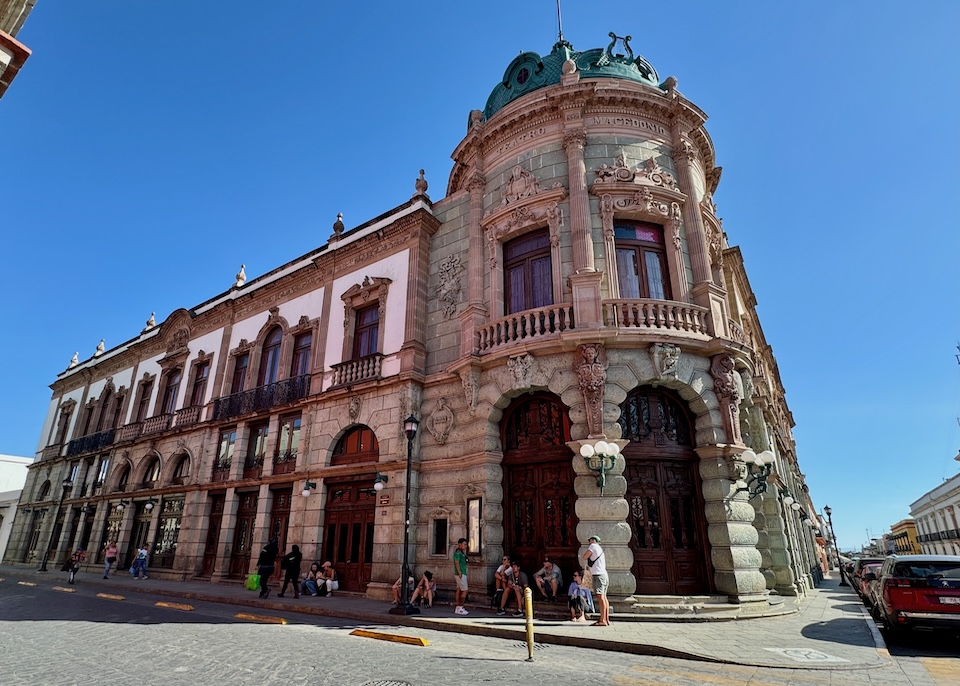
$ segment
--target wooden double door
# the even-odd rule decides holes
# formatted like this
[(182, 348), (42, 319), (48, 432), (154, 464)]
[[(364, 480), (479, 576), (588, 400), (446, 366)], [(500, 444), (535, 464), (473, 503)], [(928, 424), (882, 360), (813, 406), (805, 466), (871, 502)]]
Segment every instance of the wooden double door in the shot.
[(637, 595), (679, 595), (702, 594), (711, 592), (709, 552), (698, 457), (694, 449), (693, 420), (684, 402), (666, 389), (641, 388), (629, 396), (622, 407), (621, 424), (624, 438), (630, 441), (623, 451), (627, 484), (628, 519), (632, 532), (630, 545), (634, 555), (633, 573), (637, 583)]
[(530, 576), (541, 567), (546, 557), (559, 565), (566, 584), (572, 577), (572, 572), (580, 567), (577, 558), (579, 547), (576, 531), (573, 455), (568, 446), (570, 424), (566, 409), (556, 397), (545, 394), (537, 394), (516, 400), (506, 412), (501, 425), (504, 450), (503, 475), (504, 554), (519, 562), (522, 570)]
[(373, 557), (376, 492), (371, 486), (375, 477), (373, 473), (354, 480), (333, 482), (327, 482), (328, 494), (324, 522), (324, 561), (330, 561), (337, 573), (341, 591), (364, 592), (371, 579)]

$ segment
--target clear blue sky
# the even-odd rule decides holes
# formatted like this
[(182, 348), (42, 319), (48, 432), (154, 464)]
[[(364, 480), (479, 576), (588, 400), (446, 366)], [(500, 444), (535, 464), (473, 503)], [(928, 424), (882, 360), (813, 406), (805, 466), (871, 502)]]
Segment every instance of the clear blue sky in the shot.
[[(104, 337), (108, 348), (137, 335), (152, 310), (160, 321), (178, 307), (191, 307), (228, 288), (241, 262), (251, 279), (325, 242), (338, 211), (349, 228), (409, 199), (418, 170), (424, 167), (434, 200), (444, 196), (452, 151), (462, 137), (470, 109), (481, 108), (511, 59), (523, 50), (547, 53), (557, 38), (554, 1), (463, 3), (445, 1), (337, 3), (299, 1), (221, 3), (40, 0), (18, 37), (35, 52), (0, 104), (4, 172), (0, 192), (5, 249), (0, 253), (2, 422), (0, 453), (33, 455), (56, 375), (77, 350), (84, 360)], [(960, 47), (960, 4), (953, 0), (774, 3), (602, 3), (566, 0), (563, 10), (564, 35), (580, 50), (606, 45), (608, 31), (634, 36), (631, 45), (711, 117), (707, 125), (725, 173), (715, 199), (731, 243), (741, 246), (767, 338), (774, 348), (794, 419), (800, 462), (817, 506), (831, 505), (841, 547), (858, 546), (908, 514), (910, 502), (960, 469), (953, 458), (960, 448), (960, 369), (953, 355), (960, 336), (960, 165)]]

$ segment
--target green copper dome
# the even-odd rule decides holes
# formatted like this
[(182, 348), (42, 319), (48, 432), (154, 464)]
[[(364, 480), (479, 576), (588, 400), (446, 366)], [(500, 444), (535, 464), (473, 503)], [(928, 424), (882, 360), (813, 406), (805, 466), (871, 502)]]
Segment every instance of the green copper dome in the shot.
[[(534, 52), (523, 52), (509, 64), (505, 72), (502, 82), (495, 87), (488, 99), (483, 112), (485, 118), (489, 118), (513, 100), (540, 88), (561, 83), (563, 63), (569, 59), (574, 61), (582, 79), (606, 77), (630, 80), (661, 88), (656, 70), (641, 56), (635, 57), (629, 45), (630, 36), (620, 37), (610, 32), (611, 43), (605, 48), (578, 52), (564, 39), (553, 46), (551, 53), (543, 57)], [(613, 53), (617, 41), (622, 41), (626, 55)]]

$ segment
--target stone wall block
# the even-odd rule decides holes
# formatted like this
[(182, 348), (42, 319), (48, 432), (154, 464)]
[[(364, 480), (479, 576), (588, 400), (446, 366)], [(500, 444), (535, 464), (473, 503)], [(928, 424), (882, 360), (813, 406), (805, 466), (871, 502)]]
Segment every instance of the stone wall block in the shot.
[(716, 570), (721, 571), (755, 571), (762, 578), (759, 574), (759, 569), (761, 562), (761, 556), (755, 548), (744, 546), (737, 546), (733, 547), (714, 547), (711, 551), (711, 559)]
[(758, 537), (755, 529), (751, 526), (747, 524), (728, 523), (727, 525), (722, 524), (710, 525), (708, 528), (708, 537), (712, 546), (716, 547), (731, 546), (756, 546)]
[[(629, 512), (628, 502), (623, 497), (607, 497), (605, 488), (605, 494), (604, 498), (596, 497), (578, 497), (575, 507), (577, 516), (582, 525), (586, 522), (600, 522), (613, 524), (624, 523)], [(584, 537), (580, 537), (579, 541), (586, 541), (589, 535), (596, 533), (606, 541), (606, 536), (596, 531), (589, 531)], [(629, 541), (629, 527), (628, 536), (626, 540)]]
[(715, 501), (706, 503), (705, 512), (707, 521), (713, 523), (745, 524), (755, 531), (752, 525), (752, 518), (748, 515), (752, 509), (749, 504), (735, 500), (721, 502)]
[[(623, 520), (615, 521), (610, 520), (602, 521), (585, 521), (582, 517), (577, 527), (577, 538), (583, 544), (578, 554), (582, 556), (587, 548), (586, 543), (589, 537), (593, 535), (601, 536), (602, 541), (601, 545), (605, 552), (605, 556), (613, 555), (618, 559), (616, 554), (610, 552), (618, 548), (626, 551), (629, 556), (629, 562), (623, 556), (622, 569), (629, 569), (632, 565), (632, 554), (628, 546), (632, 534), (629, 525)], [(610, 557), (606, 557), (608, 568), (612, 568)], [(578, 517), (580, 501), (578, 501)]]
[[(737, 570), (723, 571), (717, 570), (714, 576), (716, 586), (718, 591), (726, 594), (732, 598), (738, 598), (742, 596), (757, 595), (765, 593), (766, 581), (761, 573), (757, 570)], [(750, 598), (739, 598), (744, 601)]]
[(608, 569), (609, 585), (608, 595), (613, 596), (630, 596), (634, 594), (636, 590), (636, 580), (632, 573), (621, 571), (614, 571)]

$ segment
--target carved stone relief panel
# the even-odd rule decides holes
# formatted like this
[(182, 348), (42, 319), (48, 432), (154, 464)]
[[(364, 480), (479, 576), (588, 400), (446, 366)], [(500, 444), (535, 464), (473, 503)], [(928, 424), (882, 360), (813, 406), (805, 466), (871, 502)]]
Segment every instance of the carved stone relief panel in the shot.
[(578, 346), (574, 364), (574, 369), (577, 373), (580, 389), (584, 399), (589, 438), (604, 437), (603, 426), (603, 401), (608, 364), (606, 351), (603, 345), (599, 343), (591, 343)]
[(462, 258), (459, 253), (453, 253), (439, 264), (439, 284), (435, 296), (443, 303), (442, 315), (444, 320), (449, 320), (455, 313), (461, 298), (462, 286), (460, 275), (463, 269)]
[(426, 418), (426, 422), (427, 428), (433, 437), (439, 445), (443, 445), (446, 441), (450, 432), (456, 424), (455, 415), (447, 403), (445, 397), (440, 397), (437, 402), (437, 406), (433, 410)]
[(681, 352), (680, 347), (672, 344), (655, 343), (649, 349), (649, 351), (655, 372), (660, 380), (669, 379), (676, 379)]
[(529, 388), (532, 384), (532, 378), (535, 361), (533, 356), (527, 352), (518, 356), (509, 358), (507, 362), (507, 367), (510, 372), (513, 383), (513, 388), (518, 390)]

